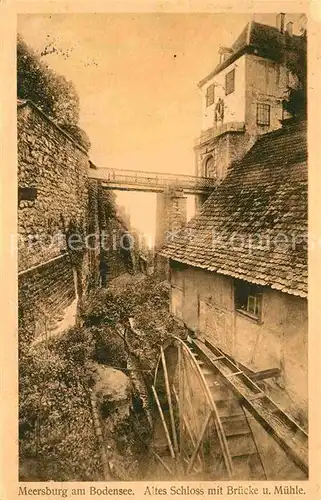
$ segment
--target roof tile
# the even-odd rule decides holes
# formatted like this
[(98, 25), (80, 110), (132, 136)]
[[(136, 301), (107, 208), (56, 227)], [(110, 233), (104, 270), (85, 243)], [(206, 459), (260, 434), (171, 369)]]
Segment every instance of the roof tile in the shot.
[(161, 254), (174, 260), (213, 271), (272, 287), (287, 293), (303, 297), (307, 296), (307, 251), (306, 247), (307, 227), (307, 159), (306, 122), (296, 122), (279, 130), (263, 135), (243, 158), (231, 168), (229, 174), (203, 205), (198, 216), (194, 217), (187, 226), (191, 231), (191, 236), (184, 230), (185, 237), (178, 235), (162, 249)]

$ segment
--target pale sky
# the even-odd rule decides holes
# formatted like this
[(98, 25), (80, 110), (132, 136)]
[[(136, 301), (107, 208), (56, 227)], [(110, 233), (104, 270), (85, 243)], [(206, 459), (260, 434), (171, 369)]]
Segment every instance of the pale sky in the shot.
[[(71, 50), (69, 57), (53, 54), (45, 57), (47, 64), (74, 83), (80, 98), (80, 125), (89, 135), (92, 145), (89, 157), (97, 166), (179, 173), (194, 174), (194, 140), (200, 135), (201, 119), (201, 101), (197, 83), (213, 69), (218, 61), (218, 50), (220, 45), (230, 46), (253, 15), (247, 14), (191, 14), (187, 13), (167, 14), (148, 13), (144, 14), (99, 14), (38, 14), (18, 15), (18, 29), (29, 46), (38, 51), (43, 50), (49, 40), (55, 40), (54, 45), (62, 51)], [(155, 232), (156, 195), (117, 192), (117, 200), (129, 213), (134, 226), (153, 237)], [(255, 14), (255, 21), (275, 25), (276, 14)], [(297, 20), (298, 15), (287, 15), (286, 21)], [(191, 199), (188, 204), (191, 216), (192, 206)]]

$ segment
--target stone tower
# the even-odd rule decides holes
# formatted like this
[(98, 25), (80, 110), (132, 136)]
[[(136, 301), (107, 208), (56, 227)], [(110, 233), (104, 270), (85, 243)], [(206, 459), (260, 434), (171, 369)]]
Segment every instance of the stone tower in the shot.
[(287, 88), (297, 84), (296, 79), (288, 70), (284, 64), (286, 51), (292, 50), (291, 47), (300, 43), (300, 36), (293, 34), (292, 22), (285, 25), (285, 14), (278, 14), (275, 27), (252, 21), (248, 23), (231, 48), (221, 47), (219, 53), (219, 62), (212, 72), (198, 83), (202, 94), (202, 132), (195, 145), (196, 161), (196, 175), (217, 178), (218, 182), (224, 179), (232, 162), (243, 156), (250, 148), (261, 134), (280, 128), (282, 119), (286, 118), (283, 111), (283, 102)]

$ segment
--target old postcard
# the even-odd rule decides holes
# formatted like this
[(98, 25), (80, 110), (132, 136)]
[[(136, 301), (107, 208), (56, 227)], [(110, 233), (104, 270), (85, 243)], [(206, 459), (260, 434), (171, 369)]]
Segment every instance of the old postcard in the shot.
[(321, 498), (319, 484), (320, 425), (318, 421), (318, 264), (321, 237), (318, 219), (318, 71), (320, 13), (315, 3), (275, 2), (208, 4), (200, 2), (126, 2), (69, 3), (57, 2), (5, 2), (1, 4), (3, 80), (1, 84), (2, 184), (4, 299), (3, 424), (2, 499), (31, 498), (190, 498)]

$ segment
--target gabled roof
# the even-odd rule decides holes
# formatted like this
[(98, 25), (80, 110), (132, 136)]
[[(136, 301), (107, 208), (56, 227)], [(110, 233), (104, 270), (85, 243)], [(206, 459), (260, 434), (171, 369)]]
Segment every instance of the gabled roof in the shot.
[(182, 263), (227, 275), (260, 285), (268, 286), (286, 293), (306, 297), (307, 293), (307, 251), (306, 247), (307, 227), (307, 159), (306, 122), (296, 122), (281, 129), (261, 136), (243, 159), (232, 166), (226, 178), (216, 189), (202, 206), (200, 214), (192, 219), (185, 229), (179, 234), (173, 235), (161, 252), (162, 255)]
[(199, 82), (199, 87), (201, 87), (217, 74), (224, 69), (241, 56), (246, 53), (254, 53), (259, 56), (268, 58), (277, 61), (279, 61), (281, 57), (281, 53), (285, 45), (285, 39), (287, 42), (287, 49), (290, 50), (292, 44), (295, 44), (301, 37), (296, 35), (289, 36), (286, 32), (282, 33), (275, 27), (253, 21), (248, 23), (231, 47), (232, 51), (233, 51), (228, 58), (216, 66), (212, 72)]

